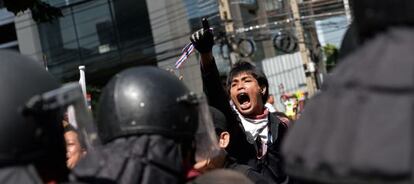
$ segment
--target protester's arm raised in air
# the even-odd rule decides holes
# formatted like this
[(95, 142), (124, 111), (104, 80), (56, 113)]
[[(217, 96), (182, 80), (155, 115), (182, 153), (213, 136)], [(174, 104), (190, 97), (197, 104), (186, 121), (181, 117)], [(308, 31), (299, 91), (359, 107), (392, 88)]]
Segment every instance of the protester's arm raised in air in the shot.
[(203, 81), (203, 87), (208, 99), (209, 105), (210, 105), (218, 109), (225, 114), (228, 124), (229, 131), (232, 135), (233, 140), (241, 137), (238, 137), (244, 134), (240, 126), (237, 122), (237, 116), (231, 107), (229, 103), (229, 99), (226, 93), (221, 84), (219, 73), (212, 53), (212, 48), (214, 44), (214, 40), (212, 30), (207, 27), (204, 23), (203, 28), (193, 34), (190, 39), (194, 46), (198, 51), (201, 55), (201, 59), (200, 64)]

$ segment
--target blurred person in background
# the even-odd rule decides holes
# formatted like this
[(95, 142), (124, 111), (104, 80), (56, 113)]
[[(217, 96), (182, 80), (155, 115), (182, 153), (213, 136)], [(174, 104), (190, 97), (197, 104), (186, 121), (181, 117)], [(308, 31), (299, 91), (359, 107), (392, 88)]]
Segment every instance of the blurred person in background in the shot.
[(265, 106), (269, 111), (271, 113), (277, 117), (284, 125), (284, 126), (289, 127), (291, 125), (292, 121), (286, 114), (280, 111), (277, 111), (277, 109), (273, 107), (274, 103), (274, 96), (273, 94), (269, 94), (268, 98), (266, 102)]
[(63, 123), (64, 129), (64, 136), (66, 144), (67, 168), (68, 167), (69, 169), (73, 169), (76, 165), (86, 154), (86, 150), (84, 145), (80, 139), (77, 130), (70, 124), (66, 121), (64, 119)]
[(274, 106), (274, 96), (273, 94), (269, 94), (268, 98), (265, 104), (265, 107), (268, 108), (269, 112), (272, 113), (276, 112), (277, 111), (274, 107), (273, 104)]

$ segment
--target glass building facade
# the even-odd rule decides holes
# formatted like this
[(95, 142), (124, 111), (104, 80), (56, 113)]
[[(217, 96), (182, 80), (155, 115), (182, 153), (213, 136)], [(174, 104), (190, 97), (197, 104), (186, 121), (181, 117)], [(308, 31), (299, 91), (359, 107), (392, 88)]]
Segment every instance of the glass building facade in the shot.
[(58, 19), (48, 23), (43, 23), (38, 25), (40, 39), (43, 52), (43, 59), (47, 63), (49, 71), (56, 76), (64, 81), (72, 81), (78, 78), (78, 65), (85, 65), (87, 69), (87, 77), (89, 83), (98, 84), (104, 84), (113, 74), (126, 67), (137, 65), (156, 65), (156, 56), (154, 48), (153, 38), (145, 0), (50, 0), (45, 2), (47, 2), (54, 6), (60, 7), (64, 16)]
[(207, 17), (209, 21), (211, 27), (218, 28), (222, 27), (219, 15), (219, 8), (218, 1), (216, 0), (184, 0), (184, 3), (187, 11), (187, 15), (189, 19), (190, 26), (192, 31), (195, 31), (201, 28), (201, 20), (203, 17)]

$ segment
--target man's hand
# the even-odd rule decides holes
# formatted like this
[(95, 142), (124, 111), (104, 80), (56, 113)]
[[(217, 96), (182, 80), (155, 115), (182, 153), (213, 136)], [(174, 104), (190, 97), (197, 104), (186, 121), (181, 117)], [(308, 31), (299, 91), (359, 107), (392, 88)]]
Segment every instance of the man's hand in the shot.
[(197, 31), (191, 35), (190, 39), (194, 46), (197, 50), (199, 52), (202, 54), (211, 52), (214, 44), (214, 38), (212, 32), (212, 31), (209, 26), (208, 23), (207, 19), (203, 18), (202, 22), (203, 26), (203, 28)]

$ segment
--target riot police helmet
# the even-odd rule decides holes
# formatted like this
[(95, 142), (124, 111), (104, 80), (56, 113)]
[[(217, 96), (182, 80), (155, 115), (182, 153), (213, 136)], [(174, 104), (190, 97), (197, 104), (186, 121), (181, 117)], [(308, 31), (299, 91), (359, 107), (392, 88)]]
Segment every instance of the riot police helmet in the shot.
[(180, 139), (189, 137), (193, 137), (197, 129), (198, 114), (196, 97), (188, 89), (178, 78), (169, 72), (159, 68), (150, 66), (145, 66), (141, 67), (136, 67), (125, 70), (115, 75), (109, 82), (104, 89), (100, 98), (97, 119), (97, 127), (99, 136), (104, 144), (118, 137), (124, 137), (133, 135), (148, 134), (158, 134), (169, 137)]
[(23, 165), (32, 164), (36, 166), (38, 173), (49, 172), (49, 176), (58, 174), (62, 177), (66, 177), (67, 173), (66, 164), (65, 144), (63, 136), (63, 129), (62, 125), (63, 111), (54, 111), (44, 112), (35, 116), (24, 114), (23, 110), (30, 99), (35, 96), (57, 88), (61, 85), (37, 62), (15, 52), (4, 50), (0, 50), (0, 84), (2, 87), (0, 91), (0, 105), (2, 109), (0, 113), (0, 166), (4, 167), (16, 165)]

